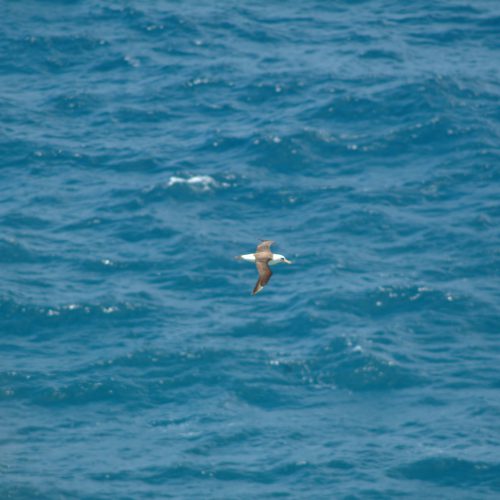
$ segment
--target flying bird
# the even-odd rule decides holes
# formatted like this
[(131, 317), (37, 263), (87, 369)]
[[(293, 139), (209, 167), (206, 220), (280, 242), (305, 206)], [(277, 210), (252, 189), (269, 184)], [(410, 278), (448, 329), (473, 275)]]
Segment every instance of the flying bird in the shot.
[(269, 281), (272, 275), (272, 272), (269, 266), (283, 262), (289, 264), (293, 263), (282, 255), (274, 253), (269, 249), (274, 242), (270, 240), (266, 240), (258, 245), (255, 253), (241, 255), (236, 257), (236, 259), (244, 260), (248, 262), (252, 262), (256, 264), (259, 276), (256, 284), (251, 295), (254, 295), (261, 291)]

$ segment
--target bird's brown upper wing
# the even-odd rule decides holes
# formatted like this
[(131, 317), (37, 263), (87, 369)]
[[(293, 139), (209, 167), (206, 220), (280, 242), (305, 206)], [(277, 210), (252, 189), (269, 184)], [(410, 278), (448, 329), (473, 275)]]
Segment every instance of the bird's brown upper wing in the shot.
[(271, 277), (272, 273), (268, 264), (270, 258), (265, 260), (256, 260), (256, 264), (259, 275), (259, 277), (253, 291), (253, 295), (261, 291), (263, 287), (267, 284)]
[(274, 242), (275, 241), (269, 240), (265, 240), (257, 246), (257, 252), (269, 251), (270, 247)]

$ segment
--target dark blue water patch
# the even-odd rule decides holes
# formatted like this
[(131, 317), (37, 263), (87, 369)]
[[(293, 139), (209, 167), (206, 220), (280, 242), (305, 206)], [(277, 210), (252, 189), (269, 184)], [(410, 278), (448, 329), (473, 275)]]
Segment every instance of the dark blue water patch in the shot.
[(306, 365), (306, 378), (310, 376), (314, 383), (332, 385), (338, 387), (355, 391), (386, 390), (399, 389), (418, 386), (426, 382), (420, 374), (415, 372), (412, 366), (406, 362), (407, 366), (388, 357), (371, 352), (350, 340), (340, 339), (323, 347)]
[[(304, 358), (291, 360), (286, 357), (277, 356), (263, 361), (262, 366), (258, 369), (259, 375), (251, 386), (239, 395), (247, 402), (262, 405), (279, 404), (294, 405), (293, 399), (284, 399), (285, 392), (280, 389), (281, 384), (288, 386), (319, 388), (338, 388), (353, 391), (366, 391), (379, 390), (384, 391), (419, 386), (426, 381), (420, 374), (414, 372), (411, 365), (405, 366), (387, 356), (371, 353), (359, 345), (342, 338), (337, 341), (317, 349), (317, 351)], [(269, 385), (263, 392), (262, 383), (262, 377), (268, 377), (271, 385), (273, 380), (278, 384), (274, 389)], [(260, 330), (253, 330), (261, 335)], [(275, 393), (276, 388), (279, 392)]]
[(453, 457), (431, 457), (431, 458), (420, 460), (405, 466), (404, 465), (391, 473), (397, 476), (413, 480), (418, 480), (431, 482), (445, 486), (456, 486), (469, 487), (472, 485), (479, 486), (485, 486), (492, 491), (500, 491), (500, 466), (497, 464), (478, 461), (477, 462)]
[(388, 50), (378, 50), (368, 50), (361, 54), (361, 57), (368, 59), (386, 59), (394, 61), (401, 61), (400, 56), (395, 52)]
[(134, 122), (137, 123), (143, 123), (147, 126), (153, 123), (159, 123), (173, 119), (175, 119), (177, 113), (172, 110), (165, 110), (158, 107), (150, 109), (144, 109), (144, 106), (139, 106), (135, 107), (131, 107), (123, 108), (114, 113), (113, 114), (113, 120), (124, 123)]
[[(145, 240), (161, 240), (169, 242), (175, 242), (178, 238), (178, 232), (163, 222), (150, 215), (135, 214), (133, 218), (114, 215), (110, 216), (96, 211), (95, 216), (89, 219), (85, 219), (65, 225), (56, 231), (61, 235), (67, 234), (68, 231), (72, 231), (77, 241), (80, 240), (80, 244), (85, 245), (85, 239), (88, 234), (92, 234), (98, 228), (101, 232), (102, 249), (95, 256), (92, 260), (95, 262), (101, 254), (100, 262), (107, 266), (111, 267), (105, 269), (113, 269), (113, 264), (106, 261), (104, 255), (107, 257), (115, 253), (114, 247), (108, 242), (113, 241), (121, 241), (131, 244)], [(78, 260), (80, 263), (89, 262), (88, 259), (75, 259), (74, 252), (75, 246), (72, 253), (60, 257), (60, 261)], [(123, 214), (123, 208), (119, 210)], [(149, 253), (145, 249), (144, 254)]]
[[(16, 263), (28, 263), (39, 260), (41, 256), (38, 252), (34, 251), (16, 239), (3, 237), (0, 241), (0, 260), (3, 264)], [(31, 218), (27, 222), (25, 216), (20, 218), (25, 221), (30, 225), (34, 224), (38, 226), (45, 225), (39, 220)], [(10, 217), (11, 221), (18, 218)]]
[(139, 242), (145, 240), (149, 241), (157, 239), (164, 239), (176, 233), (161, 226), (153, 226), (147, 221), (145, 225), (138, 228), (136, 222), (131, 224), (125, 224), (115, 232), (115, 236), (128, 242)]
[(310, 334), (325, 328), (331, 324), (328, 320), (317, 315), (312, 315), (302, 312), (290, 317), (281, 314), (271, 322), (265, 317), (256, 321), (250, 321), (243, 323), (239, 322), (238, 326), (224, 333), (236, 338), (244, 338), (258, 335), (262, 337), (287, 338), (300, 338), (304, 335)]
[(23, 230), (30, 229), (37, 230), (41, 230), (49, 227), (50, 225), (49, 221), (45, 220), (42, 218), (36, 216), (26, 215), (22, 213), (12, 213), (12, 212), (2, 217), (1, 223), (7, 226), (15, 227)]
[(98, 96), (87, 93), (73, 93), (67, 94), (60, 95), (54, 98), (49, 105), (60, 118), (63, 115), (69, 117), (73, 116), (76, 118), (81, 119), (84, 115), (93, 113), (95, 109), (100, 107), (100, 102)]
[(15, 485), (11, 484), (10, 485), (0, 486), (0, 496), (5, 499), (28, 500), (32, 499), (43, 500), (48, 500), (52, 497), (52, 493), (48, 492), (44, 492), (44, 489), (28, 485), (26, 485), (24, 481), (19, 481), (19, 484)]
[(13, 34), (2, 42), (7, 45), (6, 50), (14, 50), (19, 55), (16, 59), (10, 60), (9, 73), (18, 73), (30, 75), (35, 75), (39, 72), (56, 73), (81, 65), (83, 61), (87, 61), (102, 54), (106, 48), (104, 41), (85, 35), (45, 35), (36, 31), (24, 31), (19, 37), (19, 33)]
[(344, 312), (357, 315), (369, 315), (374, 318), (381, 318), (395, 314), (420, 314), (431, 309), (434, 314), (442, 314), (451, 318), (465, 307), (475, 307), (473, 302), (462, 301), (449, 292), (445, 292), (424, 286), (381, 286), (376, 290), (359, 292), (348, 292), (338, 291), (334, 294), (326, 294), (316, 301), (316, 306), (321, 310)]
[(297, 407), (297, 399), (290, 395), (283, 392), (280, 387), (268, 387), (264, 386), (259, 383), (244, 382), (239, 384), (235, 391), (235, 396), (242, 402), (247, 405), (260, 407), (261, 408), (271, 410), (280, 406), (293, 407)]
[[(109, 299), (96, 304), (84, 303), (69, 303), (61, 305), (40, 305), (22, 301), (18, 298), (5, 297), (0, 303), (0, 308), (4, 323), (4, 334), (10, 336), (33, 336), (37, 338), (48, 338), (56, 332), (64, 333), (70, 331), (76, 325), (84, 323), (88, 327), (101, 323), (105, 317), (108, 328), (123, 320), (131, 326), (135, 322), (145, 322), (149, 321), (151, 310), (144, 298), (139, 301), (132, 299), (126, 302)], [(34, 324), (38, 325), (34, 331), (30, 326)]]
[[(154, 274), (158, 275), (170, 269), (170, 266), (167, 266), (164, 261), (153, 262), (146, 260), (116, 259), (102, 258), (98, 260), (94, 259), (86, 261), (81, 261), (79, 267), (86, 272), (91, 272), (103, 275), (116, 275), (122, 277), (124, 273), (131, 274), (139, 273), (150, 274)], [(146, 294), (143, 298), (147, 298)]]

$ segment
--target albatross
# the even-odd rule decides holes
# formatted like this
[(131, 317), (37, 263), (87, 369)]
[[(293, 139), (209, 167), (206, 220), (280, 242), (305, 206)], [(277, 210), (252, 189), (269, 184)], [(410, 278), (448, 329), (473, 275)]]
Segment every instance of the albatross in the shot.
[(280, 254), (273, 253), (270, 249), (271, 246), (274, 242), (270, 240), (263, 240), (257, 247), (255, 253), (245, 254), (236, 256), (236, 259), (243, 260), (250, 262), (255, 263), (258, 271), (259, 277), (251, 295), (254, 295), (261, 291), (271, 278), (272, 272), (269, 266), (284, 262), (284, 263), (291, 264), (292, 262)]

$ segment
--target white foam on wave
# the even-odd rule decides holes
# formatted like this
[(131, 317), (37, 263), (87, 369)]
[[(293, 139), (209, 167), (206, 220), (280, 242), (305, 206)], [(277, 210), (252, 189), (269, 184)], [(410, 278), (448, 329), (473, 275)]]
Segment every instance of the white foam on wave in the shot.
[(104, 306), (100, 309), (106, 314), (110, 314), (118, 311), (118, 307), (114, 306), (106, 307)]
[[(211, 188), (218, 187), (220, 184), (212, 177), (208, 175), (196, 175), (186, 178), (175, 176), (171, 176), (167, 183), (167, 187), (173, 186), (177, 184), (187, 184), (196, 187), (200, 188), (203, 190), (208, 190)], [(222, 187), (227, 187), (227, 183), (222, 183)]]

